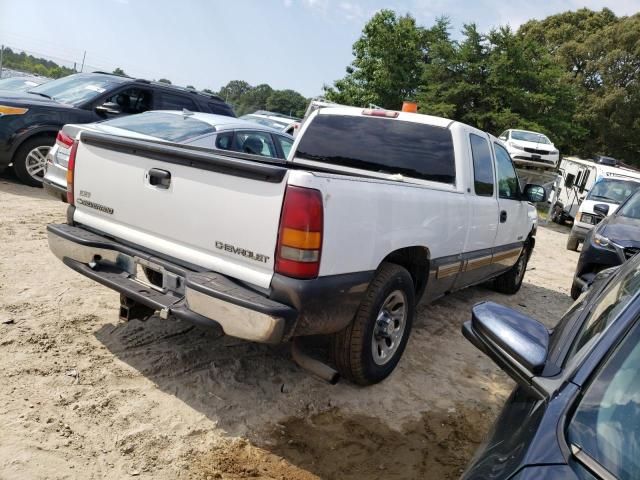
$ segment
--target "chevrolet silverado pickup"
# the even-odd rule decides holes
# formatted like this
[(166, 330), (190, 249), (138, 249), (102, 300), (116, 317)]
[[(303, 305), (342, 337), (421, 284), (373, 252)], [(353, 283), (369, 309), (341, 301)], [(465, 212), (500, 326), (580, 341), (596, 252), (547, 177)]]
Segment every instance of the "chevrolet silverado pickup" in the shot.
[(499, 139), (465, 124), (437, 117), (394, 111), (340, 107), (317, 110), (304, 122), (287, 159), (128, 138), (79, 130), (69, 155), (67, 223), (47, 226), (50, 249), (70, 268), (120, 293), (122, 318), (139, 318), (153, 314), (221, 328), (225, 334), (252, 341), (276, 343), (312, 335), (330, 336), (331, 361), (341, 375), (363, 386), (381, 381), (394, 370), (407, 344), (418, 299), (430, 301), (452, 291), (490, 280), (498, 291), (511, 294), (519, 290), (535, 240), (537, 213), (531, 202), (544, 200), (544, 190), (535, 184), (521, 188), (509, 154)]

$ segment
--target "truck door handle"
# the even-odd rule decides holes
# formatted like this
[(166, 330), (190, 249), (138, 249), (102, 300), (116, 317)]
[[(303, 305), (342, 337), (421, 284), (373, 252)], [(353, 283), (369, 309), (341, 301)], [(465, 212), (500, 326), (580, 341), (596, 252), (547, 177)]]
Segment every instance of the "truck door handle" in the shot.
[(168, 171), (154, 168), (149, 170), (148, 175), (148, 180), (150, 185), (160, 188), (164, 189), (168, 189), (170, 185), (171, 181), (171, 173)]
[(505, 223), (507, 220), (507, 212), (504, 210), (503, 209), (500, 213), (500, 223)]

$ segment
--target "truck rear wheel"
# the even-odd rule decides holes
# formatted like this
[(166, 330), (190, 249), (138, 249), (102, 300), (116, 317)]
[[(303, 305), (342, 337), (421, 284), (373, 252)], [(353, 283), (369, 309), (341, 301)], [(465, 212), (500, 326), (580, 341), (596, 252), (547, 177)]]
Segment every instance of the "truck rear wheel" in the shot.
[(514, 294), (518, 292), (521, 287), (527, 266), (529, 255), (529, 250), (528, 245), (525, 244), (521, 254), (514, 266), (506, 272), (494, 279), (494, 286), (495, 290), (501, 293), (510, 294)]
[(383, 263), (369, 286), (352, 322), (347, 328), (335, 334), (332, 343), (332, 354), (335, 365), (342, 376), (360, 385), (368, 385), (380, 382), (394, 370), (402, 355), (410, 334), (415, 310), (415, 291), (412, 277), (406, 269), (394, 263)]
[(567, 250), (573, 251), (577, 251), (578, 250), (579, 242), (578, 238), (574, 236), (570, 235), (569, 235), (566, 246)]

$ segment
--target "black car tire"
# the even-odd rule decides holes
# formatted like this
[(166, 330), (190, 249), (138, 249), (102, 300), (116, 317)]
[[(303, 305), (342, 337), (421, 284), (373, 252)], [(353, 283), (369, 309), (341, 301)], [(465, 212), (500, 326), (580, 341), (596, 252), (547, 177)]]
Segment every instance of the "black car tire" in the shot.
[(494, 289), (498, 292), (511, 295), (516, 293), (520, 290), (526, 270), (530, 253), (526, 243), (517, 261), (509, 270), (494, 279)]
[(578, 249), (579, 243), (580, 243), (578, 238), (574, 236), (570, 235), (569, 235), (566, 246), (567, 250), (573, 251), (577, 251)]
[[(351, 324), (343, 330), (333, 335), (331, 348), (332, 357), (337, 369), (342, 376), (360, 385), (368, 385), (380, 382), (388, 376), (394, 370), (402, 355), (410, 335), (415, 309), (415, 287), (411, 276), (405, 268), (393, 263), (383, 263), (378, 270), (373, 280), (370, 284)], [(387, 361), (381, 365), (374, 360), (373, 340), (378, 319), (385, 301), (397, 291), (402, 293), (406, 301), (405, 322), (401, 338), (395, 350)]]
[(38, 147), (51, 147), (55, 142), (55, 137), (44, 135), (40, 135), (28, 139), (17, 149), (13, 157), (13, 169), (16, 175), (21, 182), (27, 185), (35, 187), (42, 187), (42, 181), (38, 181), (35, 179), (28, 173), (26, 163), (29, 152)]
[(551, 213), (551, 218), (552, 222), (562, 225), (565, 223), (564, 212), (562, 207), (558, 205), (555, 205), (552, 210)]

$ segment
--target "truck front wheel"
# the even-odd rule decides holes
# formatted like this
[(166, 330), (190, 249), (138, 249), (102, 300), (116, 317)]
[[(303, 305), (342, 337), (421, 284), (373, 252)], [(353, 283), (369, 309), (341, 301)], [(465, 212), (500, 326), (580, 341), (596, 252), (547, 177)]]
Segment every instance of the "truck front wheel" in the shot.
[(369, 286), (352, 322), (347, 328), (333, 336), (332, 351), (334, 363), (342, 376), (360, 385), (368, 385), (380, 382), (392, 372), (401, 358), (410, 334), (415, 310), (415, 287), (411, 276), (405, 268), (393, 263), (383, 263)]
[(501, 293), (510, 294), (514, 294), (518, 292), (521, 287), (525, 273), (530, 253), (528, 245), (525, 244), (521, 254), (516, 263), (516, 264), (503, 274), (495, 278), (494, 285), (495, 290)]

